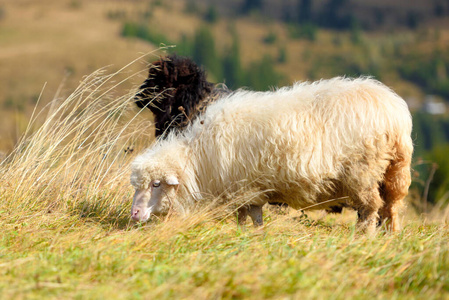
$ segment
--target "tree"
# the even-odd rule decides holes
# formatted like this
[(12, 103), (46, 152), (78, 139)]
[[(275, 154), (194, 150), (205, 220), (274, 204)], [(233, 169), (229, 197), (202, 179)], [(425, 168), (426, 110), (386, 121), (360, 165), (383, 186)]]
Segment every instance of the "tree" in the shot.
[(248, 70), (248, 86), (256, 90), (262, 91), (267, 90), (271, 87), (279, 85), (282, 78), (282, 76), (274, 69), (274, 65), (273, 60), (269, 55), (266, 55), (259, 61), (251, 64)]
[(237, 88), (245, 84), (244, 81), (244, 73), (242, 69), (240, 58), (240, 45), (237, 33), (234, 31), (232, 35), (233, 37), (233, 42), (231, 47), (224, 56), (223, 63), (223, 74), (226, 85), (230, 88), (233, 89)]
[(283, 46), (278, 49), (278, 53), (277, 62), (280, 63), (286, 63), (287, 61), (287, 51), (285, 46)]
[(176, 48), (173, 49), (173, 52), (175, 52), (180, 55), (185, 56), (192, 56), (192, 49), (193, 47), (192, 40), (188, 38), (185, 34), (182, 34), (181, 39), (178, 43)]
[(212, 24), (217, 22), (219, 16), (217, 8), (213, 5), (210, 5), (204, 17), (205, 21)]
[(409, 13), (408, 11), (406, 23), (409, 28), (412, 29), (412, 30), (417, 28), (422, 18), (419, 13), (414, 11), (410, 11)]
[(298, 5), (298, 22), (299, 24), (303, 24), (311, 22), (312, 18), (312, 0), (299, 0)]
[(447, 155), (449, 150), (449, 146), (447, 144), (444, 146), (440, 146), (435, 148), (428, 154), (427, 159), (431, 161), (437, 165), (434, 175), (430, 184), (428, 197), (428, 201), (435, 204), (439, 201), (445, 201), (444, 204), (448, 204), (449, 196), (449, 156)]
[(311, 41), (315, 41), (317, 36), (318, 30), (317, 26), (312, 23), (305, 23), (301, 25), (295, 24), (291, 24), (288, 28), (289, 37), (295, 39), (305, 39)]
[(356, 17), (352, 16), (349, 18), (351, 19), (350, 34), (350, 39), (352, 43), (352, 44), (357, 45), (361, 44), (362, 40), (362, 32), (361, 27)]
[(341, 30), (349, 28), (351, 24), (351, 21), (348, 15), (343, 13), (343, 10), (349, 1), (347, 0), (330, 0), (328, 4), (323, 6), (321, 13), (320, 20), (320, 25), (327, 27)]
[(222, 77), (221, 66), (220, 61), (216, 52), (215, 47), (215, 42), (212, 34), (207, 27), (200, 27), (196, 32), (194, 38), (193, 47), (193, 51), (192, 55), (195, 62), (201, 65), (204, 65), (209, 72), (214, 76), (215, 80), (220, 80)]
[(263, 6), (263, 0), (245, 0), (240, 10), (242, 14), (248, 14), (252, 12), (253, 11), (258, 11), (262, 10)]

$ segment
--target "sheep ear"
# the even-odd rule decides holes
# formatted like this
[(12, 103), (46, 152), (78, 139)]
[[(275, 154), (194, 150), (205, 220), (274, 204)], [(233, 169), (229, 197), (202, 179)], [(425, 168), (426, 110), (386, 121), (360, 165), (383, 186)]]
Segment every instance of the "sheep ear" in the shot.
[(168, 176), (167, 175), (166, 182), (169, 185), (175, 185), (173, 186), (179, 185), (179, 182), (176, 176), (172, 175)]

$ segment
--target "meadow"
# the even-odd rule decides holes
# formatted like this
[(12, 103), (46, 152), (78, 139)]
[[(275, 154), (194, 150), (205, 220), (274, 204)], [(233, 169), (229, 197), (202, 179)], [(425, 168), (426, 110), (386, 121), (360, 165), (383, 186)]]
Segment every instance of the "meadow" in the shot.
[(66, 99), (56, 98), (41, 110), (35, 110), (21, 140), (0, 165), (0, 227), (2, 231), (0, 243), (0, 296), (5, 299), (60, 299), (64, 298), (87, 299), (170, 299), (174, 298), (191, 299), (300, 299), (367, 299), (449, 299), (449, 238), (446, 212), (436, 209), (432, 215), (418, 215), (409, 207), (403, 210), (403, 230), (393, 234), (381, 230), (374, 238), (355, 233), (355, 213), (346, 210), (342, 215), (327, 215), (321, 212), (312, 213), (281, 209), (266, 209), (264, 216), (265, 226), (256, 228), (249, 224), (238, 227), (233, 214), (225, 214), (226, 208), (204, 209), (183, 218), (174, 213), (164, 218), (155, 218), (144, 224), (136, 224), (130, 221), (129, 213), (133, 191), (129, 183), (129, 164), (133, 157), (152, 142), (151, 118), (135, 109), (132, 102), (135, 89), (118, 95), (121, 85), (142, 73), (129, 72), (131, 63), (116, 71), (102, 69), (84, 78), (79, 87)]
[[(147, 74), (147, 63), (168, 52), (165, 48), (134, 58), (141, 53), (158, 49), (159, 43), (123, 35), (124, 25), (129, 21), (144, 25), (172, 41), (193, 40), (196, 32), (205, 22), (197, 14), (185, 13), (185, 1), (172, 1), (0, 0), (0, 212), (0, 299), (174, 299), (438, 299), (449, 299), (449, 209), (420, 201), (423, 194), (412, 188), (401, 215), (403, 230), (393, 234), (380, 230), (374, 238), (361, 235), (355, 231), (356, 213), (346, 210), (340, 215), (272, 208), (264, 209), (264, 227), (239, 226), (228, 207), (206, 207), (184, 218), (173, 213), (163, 218), (154, 218), (142, 225), (130, 221), (130, 209), (134, 191), (129, 182), (131, 160), (154, 141), (152, 114), (137, 109), (133, 102), (135, 91)], [(233, 19), (222, 16), (210, 26), (220, 58), (232, 47), (233, 32), (238, 32), (239, 54), (243, 70), (251, 70), (251, 64), (268, 55), (274, 59), (284, 50), (284, 61), (275, 62), (275, 70), (285, 75), (281, 84), (346, 74), (350, 71), (365, 72), (376, 66), (382, 80), (406, 99), (423, 99), (428, 91), (403, 78), (440, 78), (443, 84), (447, 81), (446, 73), (448, 32), (445, 26), (419, 28), (415, 31), (359, 32), (361, 41), (353, 42), (351, 33), (318, 28), (313, 40), (291, 37), (289, 26), (257, 15)], [(421, 177), (414, 176), (414, 184), (421, 188), (432, 187), (427, 173), (422, 172)], [(436, 128), (416, 133), (416, 125), (414, 135), (435, 137)], [(410, 68), (398, 67), (403, 60), (410, 63)], [(424, 161), (414, 158), (415, 169)], [(436, 174), (446, 168), (441, 163)], [(99, 66), (113, 65), (96, 71)]]

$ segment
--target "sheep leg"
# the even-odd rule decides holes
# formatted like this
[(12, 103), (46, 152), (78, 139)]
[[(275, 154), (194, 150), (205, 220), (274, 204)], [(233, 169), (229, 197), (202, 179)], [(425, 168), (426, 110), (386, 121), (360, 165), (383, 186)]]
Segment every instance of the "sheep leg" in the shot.
[[(398, 211), (403, 204), (403, 199), (407, 196), (409, 187), (411, 182), (410, 167), (410, 160), (411, 154), (402, 154), (397, 160), (391, 163), (385, 174), (385, 180), (379, 189), (385, 205), (379, 210), (380, 220), (380, 225), (385, 224), (387, 229), (393, 232), (396, 232), (400, 230), (400, 225)], [(405, 150), (399, 149), (403, 152)]]
[(252, 220), (255, 227), (262, 226), (263, 224), (262, 206), (249, 205), (248, 214), (249, 214)]
[(386, 229), (392, 232), (396, 232), (400, 230), (400, 226), (398, 212), (398, 206), (390, 205), (392, 204), (388, 203), (386, 205), (379, 210), (379, 219), (378, 226), (380, 226), (385, 225)]
[(248, 214), (248, 208), (244, 206), (242, 207), (240, 207), (237, 211), (237, 216), (238, 224), (240, 225), (244, 225), (246, 221)]
[(362, 232), (366, 233), (368, 235), (374, 235), (375, 233), (377, 221), (379, 216), (378, 213), (383, 204), (377, 187), (370, 190), (365, 191), (361, 192), (357, 195), (360, 205), (357, 210), (358, 219), (357, 222), (357, 229)]

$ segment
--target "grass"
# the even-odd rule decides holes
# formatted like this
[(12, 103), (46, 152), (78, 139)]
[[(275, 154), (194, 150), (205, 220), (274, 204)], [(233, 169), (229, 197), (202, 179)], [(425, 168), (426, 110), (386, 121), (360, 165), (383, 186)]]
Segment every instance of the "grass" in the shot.
[(399, 235), (387, 235), (374, 239), (354, 236), (351, 225), (331, 226), (327, 223), (308, 226), (291, 218), (270, 222), (262, 231), (251, 228), (242, 231), (231, 221), (214, 222), (201, 220), (201, 216), (194, 216), (189, 220), (172, 220), (165, 222), (152, 222), (144, 227), (134, 226), (122, 228), (90, 219), (63, 213), (54, 213), (50, 215), (18, 216), (14, 218), (2, 218), (2, 227), (6, 228), (1, 244), (1, 283), (2, 295), (7, 298), (123, 298), (176, 298), (199, 299), (222, 298), (254, 298), (306, 297), (310, 299), (373, 298), (383, 299), (420, 298), (438, 299), (447, 298), (448, 282), (447, 226), (437, 225), (410, 224)]
[[(380, 233), (374, 238), (357, 235), (354, 230), (355, 216), (348, 212), (340, 216), (315, 213), (309, 216), (295, 211), (265, 210), (265, 226), (257, 230), (251, 226), (238, 227), (233, 218), (217, 218), (220, 210), (211, 211), (203, 210), (184, 218), (174, 215), (164, 220), (154, 219), (145, 224), (130, 223), (129, 213), (133, 191), (129, 183), (129, 164), (134, 155), (150, 143), (152, 131), (149, 120), (133, 109), (133, 91), (122, 96), (114, 96), (124, 81), (118, 80), (124, 73), (131, 79), (140, 73), (127, 73), (128, 66), (116, 72), (98, 71), (84, 79), (78, 88), (65, 100), (56, 99), (42, 112), (34, 112), (26, 133), (13, 152), (0, 164), (0, 293), (4, 299), (64, 298), (89, 299), (109, 298), (114, 299), (182, 298), (187, 299), (240, 299), (298, 298), (319, 299), (367, 298), (386, 299), (440, 299), (449, 297), (449, 241), (448, 226), (444, 221), (424, 222), (421, 218), (405, 215), (405, 229), (396, 234)], [(136, 149), (131, 154), (123, 150), (130, 148)]]

